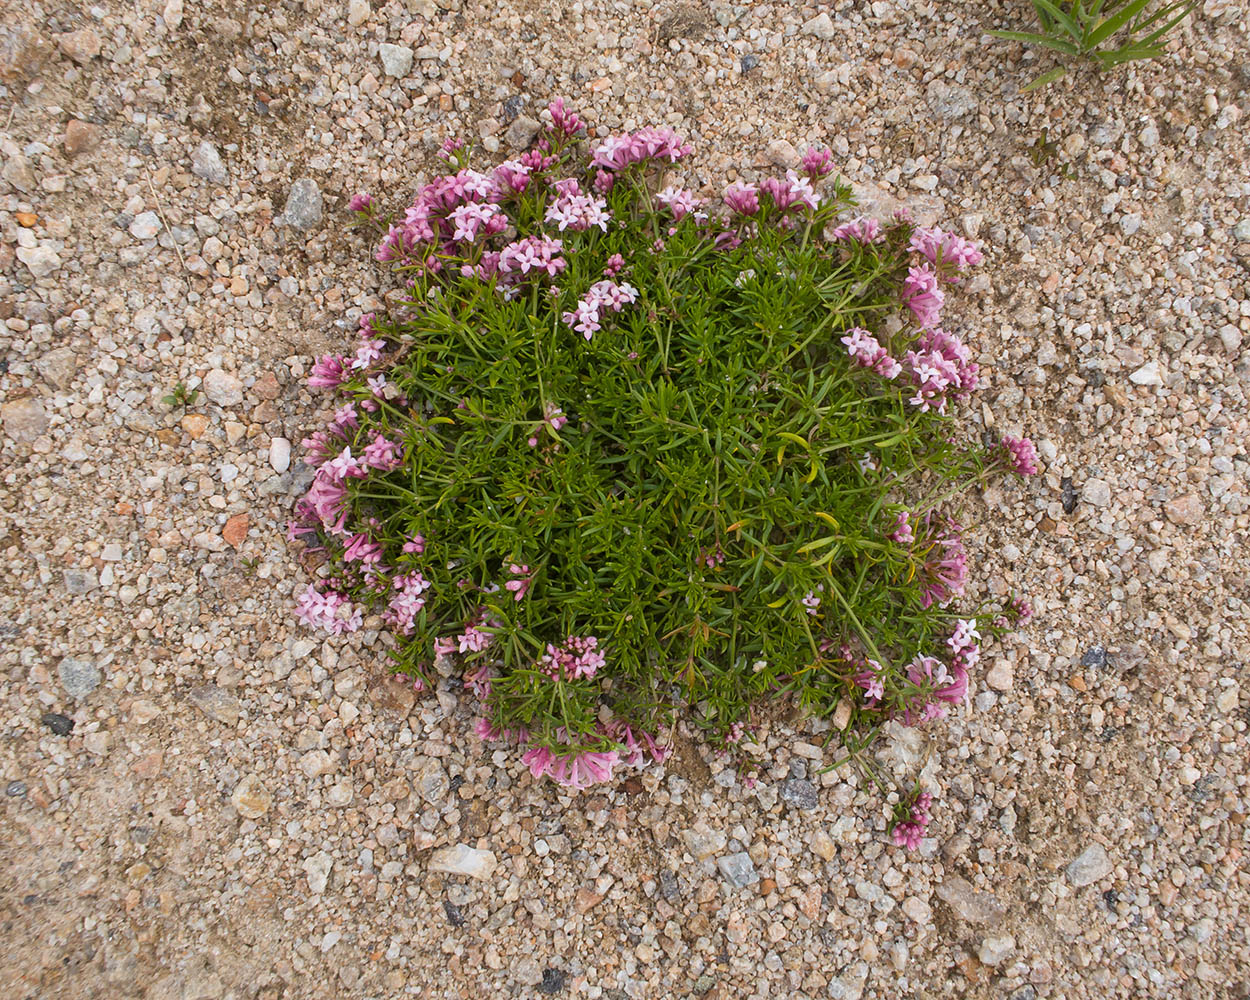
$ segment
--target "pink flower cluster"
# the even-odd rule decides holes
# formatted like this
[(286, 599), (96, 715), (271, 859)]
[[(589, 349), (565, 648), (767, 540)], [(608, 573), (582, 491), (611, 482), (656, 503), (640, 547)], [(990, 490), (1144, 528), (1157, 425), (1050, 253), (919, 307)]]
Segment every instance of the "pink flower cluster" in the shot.
[(1020, 475), (1034, 475), (1038, 473), (1038, 456), (1033, 442), (1028, 438), (1016, 438), (1005, 435), (1002, 439), (1002, 444), (1006, 452), (1008, 464)]
[(890, 532), (886, 535), (890, 540), (898, 544), (910, 546), (914, 543), (915, 538), (910, 516), (907, 512), (899, 512)]
[(607, 231), (610, 215), (606, 210), (606, 200), (581, 193), (576, 180), (571, 178), (553, 185), (560, 193), (548, 206), (545, 215), (545, 221), (556, 224), (559, 230), (585, 231), (596, 226), (603, 232)]
[(770, 177), (760, 182), (758, 190), (772, 199), (774, 207), (783, 212), (793, 209), (808, 209), (815, 211), (819, 205), (820, 198), (813, 188), (811, 180), (807, 177), (801, 177), (793, 170), (787, 170), (785, 179)]
[(945, 294), (940, 286), (937, 274), (930, 268), (923, 266), (909, 267), (908, 274), (903, 283), (903, 302), (913, 312), (919, 325), (924, 328), (934, 327), (940, 320), (940, 315), (945, 299)]
[(914, 230), (909, 243), (909, 249), (922, 254), (950, 281), (957, 281), (960, 274), (981, 263), (984, 257), (975, 244), (953, 233), (945, 232), (937, 228), (918, 228)]
[(956, 337), (938, 328), (924, 331), (912, 349), (905, 356), (912, 384), (917, 390), (909, 402), (924, 411), (934, 408), (943, 413), (948, 399), (963, 399), (978, 387), (978, 367), (971, 360), (971, 351)]
[(591, 165), (612, 172), (619, 172), (633, 165), (652, 160), (663, 160), (673, 162), (692, 153), (692, 147), (683, 141), (669, 128), (648, 127), (626, 135), (607, 138), (594, 149)]
[(843, 241), (852, 241), (865, 245), (879, 241), (882, 236), (882, 228), (880, 223), (877, 219), (869, 217), (861, 217), (834, 228), (831, 235), (834, 240)]
[(924, 587), (921, 598), (922, 607), (927, 608), (935, 604), (943, 606), (962, 593), (968, 578), (967, 555), (959, 525), (948, 519), (940, 519), (931, 514), (924, 518), (926, 536), (919, 543), (928, 549), (923, 569)]
[(578, 303), (574, 311), (565, 311), (562, 316), (564, 322), (578, 332), (582, 333), (587, 341), (591, 340), (594, 333), (602, 329), (601, 318), (603, 309), (610, 309), (615, 312), (620, 312), (624, 305), (634, 303), (638, 297), (638, 290), (626, 282), (619, 283), (606, 279), (595, 283)]
[[(670, 185), (656, 194), (656, 200), (671, 212), (675, 219), (679, 221), (702, 205), (704, 200), (697, 198), (687, 189)], [(706, 218), (700, 213), (696, 213), (696, 218)]]
[(929, 793), (921, 793), (908, 805), (903, 807), (906, 818), (895, 823), (891, 834), (894, 845), (911, 850), (918, 849), (924, 837), (931, 819), (932, 797)]
[(723, 198), (725, 204), (732, 212), (746, 216), (755, 216), (759, 211), (759, 188), (755, 185), (739, 181), (735, 181), (726, 188)]
[(383, 616), (386, 623), (403, 634), (410, 634), (413, 630), (416, 616), (424, 609), (426, 602), (423, 594), (429, 590), (431, 585), (420, 572), (413, 571), (393, 578), (392, 585), (395, 592), (389, 599), (387, 612)]
[(871, 369), (886, 379), (894, 379), (901, 373), (902, 367), (898, 361), (890, 356), (874, 336), (864, 329), (856, 327), (848, 331), (848, 335), (841, 338), (841, 342), (847, 346), (849, 354), (859, 366)]
[(347, 595), (331, 590), (320, 594), (314, 584), (309, 584), (296, 600), (296, 613), (301, 622), (310, 627), (321, 628), (336, 635), (358, 630), (362, 624), (362, 610), (352, 604)]
[(567, 681), (593, 677), (606, 662), (604, 655), (595, 636), (579, 637), (570, 635), (562, 646), (548, 644), (546, 652), (540, 659), (538, 667), (554, 680)]
[(513, 577), (504, 583), (505, 589), (512, 594), (515, 602), (519, 602), (524, 599), (533, 581), (533, 577), (528, 565), (512, 563), (508, 568), (508, 572)]

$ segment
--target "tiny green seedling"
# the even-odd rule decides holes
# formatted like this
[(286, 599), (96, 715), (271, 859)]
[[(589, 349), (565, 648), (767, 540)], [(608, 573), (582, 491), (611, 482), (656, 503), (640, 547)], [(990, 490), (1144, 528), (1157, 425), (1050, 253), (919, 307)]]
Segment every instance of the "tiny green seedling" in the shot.
[[(1170, 0), (1161, 4), (1153, 0), (1031, 0), (1039, 22), (1040, 32), (990, 31), (992, 36), (1050, 49), (1072, 59), (1089, 58), (1103, 70), (1131, 61), (1158, 58), (1164, 51), (1161, 43), (1168, 33), (1197, 7), (1197, 0)], [(1023, 89), (1027, 92), (1055, 81), (1066, 73), (1067, 65), (1060, 65), (1040, 75)]]
[(179, 381), (167, 395), (162, 398), (162, 402), (171, 407), (182, 407), (193, 405), (199, 393), (196, 389), (188, 389), (183, 381)]

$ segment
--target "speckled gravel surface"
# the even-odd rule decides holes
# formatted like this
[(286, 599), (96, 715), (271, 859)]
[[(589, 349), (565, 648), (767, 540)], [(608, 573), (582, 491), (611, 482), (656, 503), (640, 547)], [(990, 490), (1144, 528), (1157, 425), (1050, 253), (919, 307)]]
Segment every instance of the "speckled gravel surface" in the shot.
[[(777, 997), (1244, 998), (1250, 988), (1247, 737), (1250, 307), (1250, 61), (1244, 4), (1208, 0), (1163, 61), (1022, 96), (1036, 61), (983, 31), (1021, 25), (1023, 2), (689, 3), (441, 0), (77, 5), (35, 2), (11, 8), (0, 29), (0, 414), (3, 426), (0, 529), (0, 847), (1, 979), (6, 997), (289, 998), (352, 997)], [(988, 264), (952, 308), (991, 378), (969, 418), (1038, 439), (1043, 475), (970, 498), (984, 588), (1027, 592), (1039, 616), (989, 655), (972, 704), (943, 727), (894, 733), (880, 745), (884, 766), (921, 768), (938, 796), (931, 838), (912, 856), (884, 842), (888, 805), (846, 769), (820, 776), (822, 723), (776, 718), (757, 733), (766, 765), (754, 788), (686, 740), (670, 764), (591, 795), (562, 796), (469, 735), (469, 708), (451, 690), (423, 700), (386, 675), (376, 630), (326, 643), (292, 623), (291, 593), (304, 578), (280, 532), (306, 474), (290, 453), (323, 404), (301, 385), (313, 352), (347, 336), (380, 289), (364, 246), (345, 231), (347, 197), (361, 189), (397, 204), (436, 166), (432, 153), (448, 134), (474, 134), (492, 151), (524, 139), (547, 100), (562, 94), (601, 130), (669, 123), (697, 145), (689, 183), (714, 186), (782, 164), (808, 141), (825, 141), (877, 211), (902, 203), (983, 240)], [(185, 409), (161, 402), (179, 380), (201, 394)]]

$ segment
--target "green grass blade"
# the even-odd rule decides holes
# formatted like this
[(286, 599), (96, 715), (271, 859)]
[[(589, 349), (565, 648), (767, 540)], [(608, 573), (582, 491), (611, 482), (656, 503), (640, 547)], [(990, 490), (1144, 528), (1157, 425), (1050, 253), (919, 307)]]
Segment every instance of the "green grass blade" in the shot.
[(1163, 37), (1167, 34), (1191, 13), (1195, 5), (1190, 3), (1173, 5), (1172, 10), (1181, 5), (1185, 7), (1182, 12), (1144, 38), (1134, 40), (1133, 45), (1149, 46)]
[(1078, 55), (1080, 51), (1075, 44), (1039, 34), (1024, 32), (998, 31), (992, 31), (988, 33), (995, 37), (1039, 45), (1069, 55)]
[(1079, 42), (1083, 34), (1079, 23), (1049, 0), (1031, 0), (1039, 16), (1039, 20), (1042, 20), (1042, 11), (1047, 12), (1052, 20), (1064, 29), (1071, 38)]
[(1163, 54), (1163, 50), (1153, 46), (1126, 46), (1118, 50), (1108, 53), (1095, 53), (1095, 57), (1098, 61), (1101, 68), (1105, 70), (1127, 62), (1157, 58)]
[(1082, 43), (1083, 51), (1089, 51), (1098, 47), (1102, 42), (1122, 29), (1145, 9), (1152, 0), (1131, 0), (1126, 6), (1107, 18), (1091, 31), (1087, 32)]
[(1059, 66), (1041, 75), (1024, 87), (1022, 88), (1022, 92), (1029, 92), (1047, 85), (1061, 78), (1067, 71), (1065, 66)]

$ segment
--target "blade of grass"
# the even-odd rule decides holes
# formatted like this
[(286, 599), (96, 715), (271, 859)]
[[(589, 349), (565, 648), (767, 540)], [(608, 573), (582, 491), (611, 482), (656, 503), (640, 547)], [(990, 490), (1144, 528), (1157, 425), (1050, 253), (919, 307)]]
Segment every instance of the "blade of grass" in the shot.
[(1125, 7), (1108, 17), (1091, 30), (1087, 31), (1082, 43), (1082, 50), (1087, 52), (1096, 49), (1104, 41), (1123, 28), (1147, 7), (1151, 0), (1132, 0)]
[(1007, 31), (999, 31), (995, 30), (987, 33), (994, 37), (1039, 45), (1069, 55), (1080, 55), (1080, 50), (1075, 44), (1036, 33)]
[(1022, 92), (1027, 93), (1049, 84), (1059, 79), (1064, 76), (1067, 70), (1065, 66), (1059, 66), (1041, 75), (1022, 88)]

